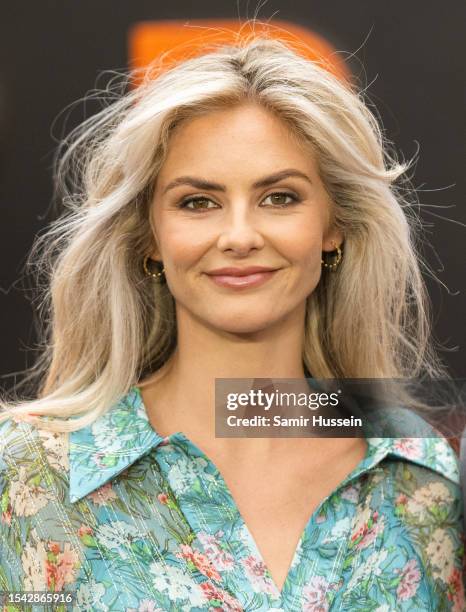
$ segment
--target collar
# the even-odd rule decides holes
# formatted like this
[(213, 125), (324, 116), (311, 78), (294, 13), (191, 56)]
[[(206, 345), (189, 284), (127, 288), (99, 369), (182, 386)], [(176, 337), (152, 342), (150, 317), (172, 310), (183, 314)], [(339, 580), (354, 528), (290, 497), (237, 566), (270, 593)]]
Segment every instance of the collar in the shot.
[(128, 394), (91, 424), (78, 430), (70, 432), (69, 445), (70, 473), (70, 501), (75, 502), (87, 495), (115, 477), (162, 442), (164, 438), (155, 431), (149, 422), (139, 389), (133, 386)]
[[(149, 421), (139, 388), (133, 386), (124, 397), (90, 425), (70, 433), (69, 457), (70, 461), (70, 501), (74, 503), (108, 482), (149, 452), (166, 440), (155, 431)], [(367, 436), (368, 450), (365, 458), (351, 475), (351, 479), (375, 466), (387, 457), (408, 461), (429, 468), (459, 485), (458, 458), (446, 439), (437, 432), (420, 416), (406, 409), (393, 409), (390, 413), (390, 428), (383, 430), (390, 433), (392, 437), (377, 438)], [(408, 424), (408, 431), (421, 432), (424, 437), (413, 438), (400, 436), (400, 423)]]

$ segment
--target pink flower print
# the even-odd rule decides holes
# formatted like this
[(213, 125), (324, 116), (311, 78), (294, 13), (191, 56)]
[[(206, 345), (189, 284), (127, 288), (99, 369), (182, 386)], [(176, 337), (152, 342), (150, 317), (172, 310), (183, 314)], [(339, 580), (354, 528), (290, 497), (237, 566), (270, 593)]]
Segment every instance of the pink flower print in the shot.
[(65, 584), (73, 582), (75, 578), (75, 572), (79, 564), (79, 560), (77, 552), (72, 550), (69, 543), (65, 543), (63, 552), (60, 552), (60, 547), (58, 542), (50, 542), (48, 544), (49, 551), (45, 563), (47, 587), (52, 591), (62, 591)]
[(403, 494), (399, 494), (395, 501), (395, 514), (398, 516), (403, 516), (406, 512), (406, 508), (408, 500), (408, 498), (405, 494), (401, 493)]
[(89, 494), (89, 496), (93, 503), (100, 506), (106, 505), (112, 500), (117, 499), (117, 495), (113, 489), (111, 483), (107, 483), (102, 486), (96, 490)]
[(207, 556), (194, 549), (188, 545), (182, 544), (180, 548), (182, 553), (177, 553), (177, 557), (186, 559), (190, 563), (199, 571), (204, 575), (214, 580), (221, 581), (221, 577), (207, 557)]
[(157, 498), (159, 502), (165, 505), (168, 503), (168, 495), (165, 493), (161, 493), (157, 495)]
[(324, 514), (319, 514), (316, 518), (316, 523), (319, 524), (325, 522), (326, 518), (326, 515)]
[(351, 485), (349, 485), (342, 490), (341, 494), (341, 498), (351, 502), (353, 503), (357, 503), (359, 494), (359, 488), (355, 486)]
[(48, 548), (54, 555), (58, 555), (60, 551), (60, 547), (58, 542), (56, 542), (50, 541), (48, 544)]
[(234, 565), (234, 557), (221, 547), (221, 543), (218, 538), (222, 536), (224, 532), (218, 531), (215, 537), (202, 531), (198, 534), (198, 538), (202, 545), (205, 553), (212, 563), (217, 567), (219, 571), (227, 571), (233, 569)]
[(419, 584), (421, 576), (418, 565), (415, 559), (410, 559), (401, 570), (397, 570), (396, 573), (400, 573), (401, 577), (400, 583), (398, 584), (397, 591), (397, 597), (400, 602), (411, 598), (416, 594)]
[(95, 546), (96, 544), (94, 537), (94, 530), (90, 527), (85, 525), (81, 525), (78, 530), (78, 536), (84, 546)]
[(408, 458), (413, 459), (422, 457), (423, 453), (423, 440), (416, 438), (402, 438), (395, 441), (394, 448), (402, 453)]
[(93, 532), (92, 528), (88, 526), (82, 524), (78, 530), (78, 535), (79, 537), (83, 537), (85, 535), (91, 535)]
[(379, 515), (377, 511), (370, 512), (370, 508), (366, 508), (359, 519), (354, 532), (351, 538), (353, 544), (357, 550), (361, 550), (373, 543), (379, 533), (383, 531), (384, 527), (383, 518), (379, 522)]
[(260, 560), (251, 555), (241, 560), (241, 561), (251, 576), (260, 577), (264, 576), (266, 572), (266, 568), (264, 563)]
[(104, 456), (104, 453), (100, 451), (94, 454), (92, 458), (95, 464), (100, 468), (105, 468), (105, 464), (101, 461)]
[(304, 601), (302, 607), (302, 612), (327, 612), (329, 608), (326, 594), (331, 587), (328, 582), (321, 576), (314, 576), (303, 589), (303, 593)]
[(454, 568), (451, 574), (447, 584), (447, 597), (453, 603), (452, 612), (463, 612), (466, 608), (466, 600), (465, 596), (464, 587), (461, 570), (457, 568)]
[(278, 591), (273, 582), (267, 574), (267, 569), (264, 563), (260, 559), (251, 555), (241, 560), (242, 565), (243, 565), (248, 576), (255, 591), (258, 592), (268, 593), (274, 595), (279, 595)]
[(12, 509), (10, 504), (9, 503), (7, 509), (3, 512), (2, 513), (1, 518), (1, 522), (8, 525), (11, 525), (12, 513)]
[(200, 585), (202, 590), (208, 601), (218, 601), (220, 605), (214, 608), (208, 608), (214, 612), (216, 609), (220, 612), (245, 612), (240, 602), (225, 591), (216, 587), (212, 583), (206, 582)]
[(74, 580), (75, 566), (78, 565), (78, 557), (76, 552), (72, 550), (69, 544), (65, 542), (65, 550), (58, 555), (58, 577), (57, 586), (58, 590), (63, 590), (63, 584), (72, 582)]

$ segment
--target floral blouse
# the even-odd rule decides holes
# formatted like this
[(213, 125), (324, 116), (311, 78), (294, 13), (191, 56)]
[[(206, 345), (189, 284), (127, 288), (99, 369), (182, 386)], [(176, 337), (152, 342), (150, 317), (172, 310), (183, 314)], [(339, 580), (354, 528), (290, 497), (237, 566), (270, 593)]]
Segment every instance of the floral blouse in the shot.
[[(303, 531), (282, 590), (277, 588), (248, 529), (219, 471), (204, 453), (180, 432), (163, 438), (150, 425), (139, 389), (134, 386), (123, 399), (90, 425), (70, 434), (52, 433), (12, 419), (0, 424), (0, 591), (73, 592), (73, 603), (52, 608), (56, 610), (130, 612), (213, 612), (440, 611), (465, 611), (462, 503), (456, 455), (444, 438), (436, 434), (428, 438), (367, 438), (368, 448), (365, 458), (315, 510)], [(3, 610), (48, 610), (47, 605), (5, 603)]]

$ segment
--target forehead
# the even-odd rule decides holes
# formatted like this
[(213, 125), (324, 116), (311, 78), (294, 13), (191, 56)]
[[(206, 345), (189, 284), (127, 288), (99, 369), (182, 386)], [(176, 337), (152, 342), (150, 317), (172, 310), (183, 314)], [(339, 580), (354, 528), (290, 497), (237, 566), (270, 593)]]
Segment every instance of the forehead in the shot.
[(297, 137), (291, 126), (273, 112), (257, 104), (247, 103), (236, 106), (215, 110), (185, 120), (175, 128), (170, 137), (164, 162), (159, 177), (162, 181), (166, 175), (187, 170), (210, 170), (213, 164), (217, 171), (225, 171), (227, 165), (236, 170), (238, 165), (256, 167), (259, 172), (261, 164), (269, 169), (271, 164), (282, 168), (292, 165), (301, 167), (306, 170), (315, 165), (315, 157), (309, 143)]

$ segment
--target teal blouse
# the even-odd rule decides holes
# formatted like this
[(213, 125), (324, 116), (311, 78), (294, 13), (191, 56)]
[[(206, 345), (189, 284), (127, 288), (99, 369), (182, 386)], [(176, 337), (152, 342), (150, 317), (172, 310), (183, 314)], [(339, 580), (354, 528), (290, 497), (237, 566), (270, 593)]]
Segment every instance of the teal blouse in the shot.
[[(211, 460), (181, 432), (163, 438), (150, 425), (139, 390), (133, 387), (125, 397), (89, 426), (67, 435), (49, 432), (9, 419), (0, 425), (0, 591), (33, 591), (72, 592), (75, 603), (53, 609), (79, 611), (150, 612), (162, 611), (185, 612), (230, 612), (423, 611), (465, 611), (462, 503), (456, 455), (446, 440), (434, 432), (430, 438), (369, 438), (366, 457), (315, 510), (302, 533), (282, 591), (276, 587), (222, 477)], [(5, 610), (48, 610), (47, 606), (8, 603)]]

